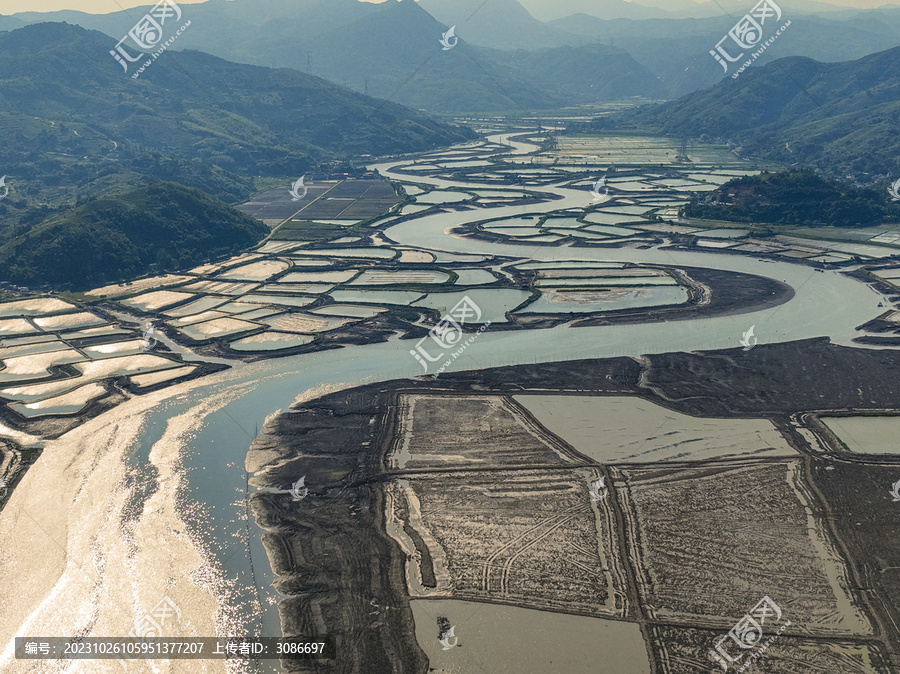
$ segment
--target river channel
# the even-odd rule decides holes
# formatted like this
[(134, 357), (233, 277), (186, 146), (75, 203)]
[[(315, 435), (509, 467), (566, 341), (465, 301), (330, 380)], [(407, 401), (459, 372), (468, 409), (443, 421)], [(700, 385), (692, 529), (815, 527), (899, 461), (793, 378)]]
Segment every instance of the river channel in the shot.
[[(121, 461), (99, 465), (82, 484), (65, 486), (55, 496), (65, 498), (90, 494), (108, 507), (92, 512), (74, 506), (66, 516), (66, 530), (57, 537), (66, 549), (63, 573), (47, 571), (44, 582), (22, 588), (33, 595), (27, 614), (18, 614), (19, 634), (74, 633), (86, 623), (77, 616), (97, 611), (91, 602), (135, 601), (149, 609), (157, 596), (140, 588), (153, 561), (150, 542), (174, 551), (188, 531), (196, 556), (186, 555), (167, 571), (177, 587), (179, 573), (194, 582), (210, 568), (219, 568), (207, 586), (218, 602), (214, 629), (221, 636), (244, 633), (278, 636), (280, 631), (271, 574), (258, 527), (246, 517), (244, 499), (249, 489), (245, 457), (250, 441), (267, 416), (326, 391), (420, 374), (421, 368), (409, 352), (410, 342), (394, 339), (388, 342), (246, 364), (237, 362), (230, 370), (128, 401), (60, 439), (48, 442), (43, 459), (23, 480), (23, 498), (36, 505), (37, 482), (54, 479), (54, 472), (41, 463), (60, 461), (85, 446), (106, 446)], [(397, 244), (430, 250), (546, 260), (601, 260), (705, 267), (755, 274), (782, 281), (793, 287), (796, 295), (781, 306), (745, 314), (635, 325), (484, 332), (448, 370), (462, 370), (527, 363), (738, 347), (742, 333), (754, 324), (760, 344), (827, 336), (836, 344), (850, 345), (858, 326), (885, 311), (877, 306), (884, 298), (865, 285), (834, 271), (819, 273), (804, 265), (759, 260), (755, 257), (659, 249), (546, 247), (480, 241), (448, 235), (451, 227), (480, 220), (587, 207), (591, 202), (590, 192), (559, 185), (529, 188), (562, 197), (531, 205), (435, 213), (392, 225), (385, 235)], [(98, 570), (91, 545), (75, 546), (72, 540), (101, 540), (103, 526), (122, 527), (122, 502), (144, 503), (143, 512), (129, 519), (129, 534), (135, 542), (125, 579), (111, 577), (112, 569)], [(479, 185), (395, 172), (407, 161), (373, 165), (384, 176), (443, 188), (462, 187), (497, 190), (497, 185)], [(54, 533), (53, 512), (33, 509), (34, 528)], [(94, 594), (77, 589), (79, 570), (93, 577)], [(20, 667), (7, 648), (0, 656), (0, 669)], [(155, 520), (146, 507), (154, 498), (171, 500), (169, 507), (160, 504)], [(535, 147), (527, 142), (509, 142), (513, 153), (528, 153)], [(75, 616), (63, 617), (57, 607), (66, 604)], [(208, 611), (209, 604), (197, 599), (196, 612)], [(209, 621), (197, 617), (191, 624), (209, 627)], [(120, 484), (115, 496), (109, 495), (110, 484)], [(184, 606), (182, 622), (187, 623), (190, 606)], [(126, 470), (127, 484), (115, 478)], [(275, 671), (271, 660), (262, 670)], [(131, 588), (121, 593), (119, 582)]]

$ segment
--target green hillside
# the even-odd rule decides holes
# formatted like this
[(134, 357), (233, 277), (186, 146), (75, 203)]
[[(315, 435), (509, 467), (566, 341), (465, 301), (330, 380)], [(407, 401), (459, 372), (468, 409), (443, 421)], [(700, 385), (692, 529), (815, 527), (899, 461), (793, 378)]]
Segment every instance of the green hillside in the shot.
[(741, 153), (801, 166), (814, 166), (833, 175), (869, 174), (868, 182), (879, 176), (900, 175), (900, 48), (894, 48), (852, 61), (828, 64), (801, 57), (784, 58), (769, 65), (753, 65), (736, 80), (727, 79), (708, 90), (691, 94), (669, 103), (643, 107), (634, 112), (596, 120), (592, 128), (638, 128), (673, 136), (705, 137), (730, 141)]
[(233, 203), (255, 192), (255, 177), (294, 177), (313, 172), (324, 173), (360, 154), (390, 154), (427, 150), (472, 138), (471, 131), (443, 124), (395, 104), (370, 98), (316, 77), (294, 71), (236, 64), (202, 53), (168, 51), (134, 80), (108, 54), (115, 43), (101, 33), (62, 23), (36, 24), (0, 35), (0, 68), (5, 75), (0, 86), (0, 122), (7, 131), (0, 149), (0, 165), (12, 193), (0, 205), (0, 231), (21, 221), (30, 224), (41, 205), (72, 204), (76, 198), (104, 194), (125, 184), (135, 187), (167, 179), (202, 189)]
[(762, 223), (792, 225), (848, 227), (874, 225), (900, 215), (900, 208), (892, 204), (886, 192), (863, 190), (831, 180), (824, 179), (811, 171), (789, 171), (736, 178), (704, 197), (693, 200), (683, 209), (687, 217), (748, 223)]
[(160, 182), (151, 186), (114, 196), (90, 200), (47, 219), (24, 234), (10, 238), (0, 245), (0, 278), (25, 286), (48, 284), (56, 288), (80, 290), (133, 278), (151, 271), (186, 269), (217, 257), (235, 253), (256, 243), (268, 233), (268, 228), (258, 221), (239, 212), (220, 200), (196, 189), (169, 182)]

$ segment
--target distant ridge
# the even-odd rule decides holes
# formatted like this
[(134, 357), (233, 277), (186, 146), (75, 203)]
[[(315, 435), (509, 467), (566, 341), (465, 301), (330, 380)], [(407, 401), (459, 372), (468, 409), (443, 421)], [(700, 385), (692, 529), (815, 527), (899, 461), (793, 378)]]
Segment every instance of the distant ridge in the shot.
[[(533, 50), (584, 45), (585, 39), (534, 20), (515, 0), (492, 0), (479, 9), (480, 0), (429, 0), (421, 5), (410, 0), (374, 4), (352, 0), (240, 0), (212, 1), (183, 6), (184, 16), (192, 19), (192, 27), (179, 38), (176, 49), (194, 49), (236, 62), (306, 71), (336, 83), (417, 109), (443, 114), (557, 109), (574, 103), (602, 101), (621, 97), (609, 87), (592, 87), (580, 73), (587, 68), (601, 68), (594, 77), (633, 82), (637, 95), (655, 99), (662, 88), (658, 79), (621, 49), (609, 49), (617, 58), (599, 64), (592, 54), (587, 64), (579, 52), (563, 51), (549, 58), (562, 66), (550, 75), (535, 72), (503, 49)], [(76, 12), (16, 14), (18, 20), (61, 19), (100, 31), (117, 40), (135, 23), (135, 10), (95, 16)], [(459, 42), (453, 50), (443, 51), (438, 39), (456, 20)], [(434, 18), (426, 8), (445, 18), (446, 23)]]
[[(0, 35), (0, 67), (5, 75), (0, 88), (0, 114), (17, 133), (7, 134), (0, 149), (0, 163), (16, 198), (27, 178), (31, 197), (48, 204), (59, 203), (61, 189), (70, 189), (70, 199), (104, 193), (117, 183), (138, 185), (170, 179), (209, 192), (229, 201), (239, 201), (253, 192), (255, 176), (298, 176), (320, 166), (340, 163), (360, 154), (392, 154), (427, 150), (471, 139), (471, 131), (444, 124), (393, 103), (373, 99), (313, 76), (285, 69), (278, 70), (232, 63), (197, 51), (167, 52), (134, 81), (108, 53), (116, 42), (101, 33), (62, 23), (36, 24)], [(17, 208), (12, 199), (0, 203), (0, 225), (5, 207)], [(39, 59), (34, 56), (35, 45), (42, 45)]]
[(668, 135), (726, 139), (741, 147), (741, 152), (791, 164), (816, 166), (829, 173), (856, 176), (862, 182), (871, 182), (877, 176), (900, 176), (900, 46), (855, 60), (839, 63), (822, 63), (803, 57), (788, 57), (767, 65), (755, 64), (735, 80), (728, 78), (710, 89), (690, 94), (672, 102), (650, 106), (611, 118), (599, 118), (591, 126), (596, 129), (613, 127), (620, 128), (637, 126)]

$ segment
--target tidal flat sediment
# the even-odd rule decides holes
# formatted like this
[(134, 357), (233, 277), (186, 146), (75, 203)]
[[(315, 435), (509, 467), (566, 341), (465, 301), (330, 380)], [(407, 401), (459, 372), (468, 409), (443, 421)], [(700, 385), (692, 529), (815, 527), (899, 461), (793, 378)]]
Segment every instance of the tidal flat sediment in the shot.
[(384, 531), (384, 492), (376, 481), (381, 467), (375, 434), (382, 426), (373, 421), (384, 407), (385, 397), (371, 391), (361, 395), (356, 390), (330, 395), (306, 405), (303, 409), (282, 413), (268, 422), (253, 444), (251, 452), (266, 452), (270, 462), (250, 481), (257, 487), (288, 488), (304, 475), (308, 493), (300, 502), (290, 495), (259, 492), (251, 497), (251, 508), (258, 524), (268, 532), (262, 537), (276, 578), (274, 587), (285, 596), (279, 606), (283, 636), (334, 637), (338, 661), (282, 660), (283, 666), (290, 672), (423, 672), (428, 662), (416, 642), (412, 613), (407, 598), (402, 553)]
[[(397, 380), (332, 393), (272, 417), (252, 445), (247, 464), (256, 473), (250, 483), (260, 489), (250, 500), (255, 518), (266, 531), (264, 542), (281, 595), (279, 610), (284, 636), (335, 637), (339, 660), (284, 662), (291, 672), (370, 671), (426, 672), (430, 662), (416, 636), (406, 576), (414, 558), (426, 589), (433, 588), (436, 559), (430, 548), (436, 539), (446, 553), (450, 583), (437, 583), (442, 598), (457, 597), (602, 618), (602, 608), (581, 606), (578, 597), (538, 607), (540, 597), (519, 601), (515, 587), (529, 582), (527, 558), (507, 581), (465, 591), (469, 567), (478, 560), (480, 547), (458, 546), (459, 527), (443, 528), (440, 517), (455, 517), (453, 510), (437, 507), (434, 501), (475, 490), (490, 498), (516, 498), (520, 506), (526, 492), (564, 479), (571, 471), (600, 470), (600, 465), (562, 445), (562, 465), (540, 464), (504, 468), (496, 485), (486, 483), (498, 466), (470, 466), (459, 440), (435, 428), (431, 430), (451, 444), (421, 451), (452, 457), (448, 465), (409, 465), (402, 471), (388, 466), (388, 456), (402, 430), (402, 400), (411, 395), (506, 397), (527, 392), (564, 395), (633, 395), (683, 414), (719, 418), (764, 417), (773, 422), (797, 454), (787, 460), (814, 495), (831, 489), (827, 502), (811, 501), (809, 506), (826, 522), (852, 581), (846, 590), (874, 624), (872, 634), (841, 635), (846, 641), (865, 645), (874, 660), (890, 662), (895, 641), (896, 601), (869, 602), (853, 590), (862, 577), (887, 599), (896, 599), (897, 587), (890, 574), (872, 573), (867, 560), (874, 545), (888, 568), (900, 563), (900, 551), (884, 530), (851, 535), (854, 512), (830, 505), (852, 495), (879, 474), (900, 471), (900, 462), (886, 457), (840, 456), (838, 448), (810, 445), (808, 430), (792, 426), (800, 414), (841, 410), (892, 409), (900, 397), (900, 373), (890, 353), (841, 347), (819, 339), (713, 352), (660, 354), (639, 359), (615, 358), (497, 368), (410, 380)], [(608, 605), (625, 621), (645, 620), (649, 655), (660, 666), (670, 649), (685, 650), (699, 666), (719, 631), (708, 619), (686, 622), (685, 635), (693, 629), (704, 632), (698, 640), (653, 637), (665, 625), (643, 606), (649, 589), (642, 584), (647, 576), (620, 569), (650, 565), (627, 544), (635, 526), (646, 535), (650, 522), (628, 519), (636, 475), (651, 469), (657, 472), (749, 469), (768, 460), (750, 457), (715, 461), (676, 460), (653, 468), (636, 463), (610, 466), (610, 516), (599, 535), (607, 549), (616, 601)], [(408, 476), (432, 502), (423, 502), (434, 539), (411, 538), (415, 551), (405, 550), (386, 534), (385, 505), (391, 482)], [(309, 494), (296, 501), (288, 489), (303, 476)], [(502, 494), (518, 478), (523, 493)], [(540, 471), (548, 476), (535, 483), (526, 473)], [(618, 511), (630, 523), (619, 534)], [(718, 620), (728, 629), (731, 607)], [(696, 516), (683, 501), (685, 522)], [(809, 661), (832, 657), (816, 650)], [(784, 643), (801, 636), (787, 632)], [(527, 555), (545, 554), (533, 547)], [(511, 448), (498, 444), (501, 455)]]

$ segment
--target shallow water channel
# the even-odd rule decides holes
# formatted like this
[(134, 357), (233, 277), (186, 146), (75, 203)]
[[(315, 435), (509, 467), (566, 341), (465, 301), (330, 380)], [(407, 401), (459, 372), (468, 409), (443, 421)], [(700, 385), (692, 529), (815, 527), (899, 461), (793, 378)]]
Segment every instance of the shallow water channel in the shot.
[[(742, 256), (663, 250), (556, 248), (471, 240), (448, 235), (448, 228), (482, 219), (545, 213), (564, 208), (584, 208), (591, 203), (590, 193), (561, 185), (534, 188), (563, 198), (536, 204), (433, 214), (389, 227), (387, 237), (400, 244), (453, 253), (475, 253), (545, 260), (614, 261), (709, 267), (767, 276), (790, 284), (797, 292), (789, 302), (767, 310), (740, 315), (647, 324), (537, 330), (486, 331), (447, 369), (456, 370), (539, 362), (737, 347), (744, 331), (754, 324), (760, 344), (822, 336), (848, 346), (857, 326), (883, 312), (877, 305), (883, 298), (863, 284), (834, 272), (816, 273), (809, 267)], [(237, 363), (229, 372), (217, 374), (158, 397), (167, 402), (145, 412), (140, 446), (133, 451), (131, 462), (141, 464), (171, 418), (193, 412), (204, 420), (197, 430), (176, 440), (186, 474), (186, 501), (199, 503), (206, 515), (188, 525), (202, 530), (206, 545), (236, 589), (221, 599), (235, 608), (235, 619), (222, 636), (247, 631), (268, 636), (281, 635), (270, 569), (255, 523), (247, 521), (243, 500), (248, 490), (245, 456), (252, 437), (268, 415), (288, 407), (301, 394), (310, 399), (327, 390), (421, 374), (421, 367), (409, 353), (411, 342), (395, 340), (386, 343), (353, 347), (250, 364)], [(636, 652), (647, 661), (637, 625), (484, 605), (472, 617), (472, 627), (484, 622), (485, 638), (479, 648), (469, 629), (460, 627), (460, 653), (498, 673), (500, 658), (521, 663), (545, 637), (559, 639), (560, 647), (534, 657), (559, 657), (563, 669), (584, 645), (579, 639), (603, 622), (604, 652), (583, 652), (589, 661), (623, 664), (617, 671), (644, 673), (643, 665), (633, 659)], [(477, 671), (470, 668), (448, 668), (439, 648), (434, 654), (436, 625), (431, 614), (442, 607), (418, 600), (413, 604), (422, 645), (440, 671)], [(391, 172), (400, 162), (376, 165), (383, 175), (441, 187), (497, 188), (496, 184), (481, 186), (418, 175), (414, 177)], [(211, 396), (232, 390), (235, 399), (211, 413), (202, 406)], [(446, 609), (465, 612), (467, 602), (446, 601)], [(532, 151), (531, 144), (512, 141), (513, 150), (520, 153)], [(275, 671), (277, 661), (268, 661), (263, 670)], [(620, 643), (621, 654), (609, 649)], [(515, 671), (534, 671), (523, 665)], [(107, 413), (114, 420), (118, 409)]]
[[(795, 297), (779, 307), (742, 315), (650, 324), (484, 333), (450, 369), (470, 369), (535, 362), (737, 347), (744, 330), (754, 324), (761, 344), (828, 335), (836, 343), (849, 344), (856, 326), (879, 314), (878, 302), (883, 299), (865, 285), (834, 272), (817, 273), (808, 267), (780, 262), (767, 262), (744, 256), (663, 250), (552, 248), (471, 240), (447, 235), (448, 228), (482, 219), (552, 211), (563, 208), (584, 207), (592, 203), (589, 192), (557, 186), (542, 189), (564, 198), (531, 205), (434, 214), (389, 227), (386, 235), (400, 244), (448, 252), (490, 254), (544, 260), (599, 260), (711, 267), (766, 276), (788, 283), (797, 291)], [(208, 505), (210, 537), (222, 548), (216, 554), (240, 586), (259, 588), (262, 604), (261, 630), (264, 635), (281, 634), (275, 607), (264, 599), (272, 596), (270, 567), (260, 542), (260, 531), (251, 523), (252, 572), (246, 548), (234, 532), (244, 526), (240, 498), (245, 488), (244, 457), (256, 423), (261, 425), (266, 416), (287, 406), (304, 391), (325, 385), (346, 386), (419, 374), (419, 366), (409, 354), (408, 342), (391, 342), (281, 359), (237, 368), (245, 372), (231, 384), (252, 383), (240, 398), (206, 417), (203, 427), (185, 446), (191, 497)], [(500, 641), (512, 648), (534, 639), (533, 635), (504, 631)], [(417, 175), (413, 180), (443, 188), (476, 185)], [(188, 394), (187, 406), (207, 395), (203, 385)], [(406, 177), (390, 173), (399, 163), (377, 165), (378, 170), (394, 179)], [(573, 623), (581, 620), (599, 623), (595, 620), (538, 616), (534, 619)], [(492, 658), (504, 649), (493, 643), (479, 657)], [(424, 627), (431, 649), (435, 624), (427, 619)], [(486, 612), (495, 617), (516, 611), (508, 607)], [(515, 143), (519, 151), (531, 151), (531, 144)], [(416, 604), (416, 616), (427, 611)], [(468, 650), (475, 657), (473, 643)]]

